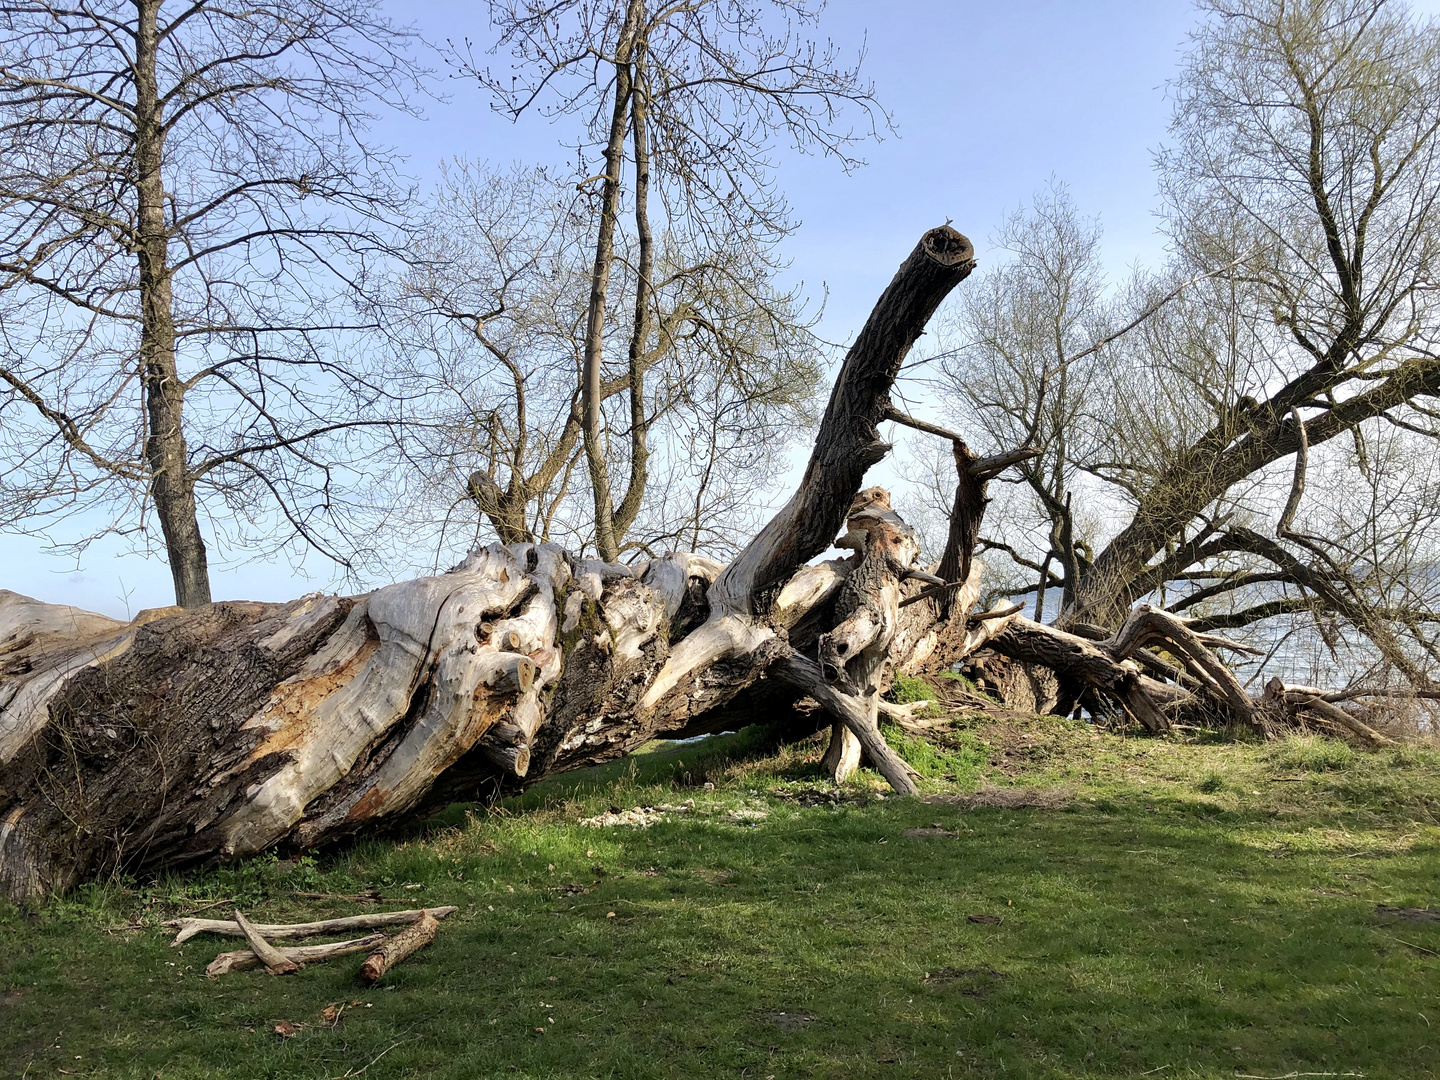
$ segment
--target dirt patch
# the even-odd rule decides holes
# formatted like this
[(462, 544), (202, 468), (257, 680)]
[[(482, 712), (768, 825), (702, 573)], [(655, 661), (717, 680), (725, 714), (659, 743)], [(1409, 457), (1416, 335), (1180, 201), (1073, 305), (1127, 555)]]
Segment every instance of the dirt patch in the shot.
[(1070, 792), (1060, 789), (1042, 789), (1018, 787), (988, 787), (974, 793), (955, 795), (948, 794), (927, 796), (922, 800), (928, 804), (949, 806), (965, 810), (993, 808), (1001, 809), (1034, 808), (1057, 809), (1069, 802)]
[(1432, 908), (1398, 907), (1393, 907), (1382, 904), (1376, 904), (1376, 915), (1385, 918), (1421, 923), (1440, 922), (1440, 911)]
[(989, 967), (984, 968), (964, 969), (943, 968), (933, 973), (927, 973), (922, 980), (923, 985), (949, 988), (965, 996), (976, 997), (983, 997), (994, 991), (1007, 978), (1008, 974)]
[(771, 798), (796, 804), (803, 807), (843, 807), (864, 808), (877, 801), (873, 795), (865, 794), (845, 794), (832, 785), (813, 788), (801, 789), (777, 787), (769, 789), (767, 793)]
[(794, 1031), (803, 1029), (817, 1018), (814, 1014), (806, 1010), (784, 1010), (780, 1011), (765, 1011), (756, 1014), (756, 1018), (766, 1023), (772, 1024), (786, 1031)]
[(623, 809), (612, 806), (608, 812), (589, 818), (578, 819), (578, 825), (596, 828), (606, 828), (618, 826), (632, 826), (642, 828), (647, 828), (671, 814), (684, 814), (693, 813), (695, 809), (694, 799), (689, 799), (685, 804), (677, 805), (661, 804), (657, 806), (637, 806), (630, 809)]
[(932, 827), (917, 827), (904, 830), (901, 835), (906, 838), (933, 839), (955, 837), (956, 833), (938, 826)]

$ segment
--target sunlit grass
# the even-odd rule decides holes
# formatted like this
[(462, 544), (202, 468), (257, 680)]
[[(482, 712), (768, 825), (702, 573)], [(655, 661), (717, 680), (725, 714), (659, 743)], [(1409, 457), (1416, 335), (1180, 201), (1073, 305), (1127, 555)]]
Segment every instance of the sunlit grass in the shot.
[[(267, 859), (147, 884), (80, 889), (32, 917), (6, 908), (0, 926), (0, 1076), (203, 1077), (448, 1077), (1226, 1077), (1310, 1072), (1405, 1078), (1435, 1077), (1440, 1054), (1440, 924), (1377, 915), (1376, 907), (1440, 907), (1440, 759), (1425, 749), (1365, 754), (1316, 738), (1261, 746), (1123, 738), (1068, 721), (963, 719), (929, 745), (904, 743), (934, 802), (895, 799), (868, 773), (836, 792), (817, 769), (824, 740), (776, 749), (757, 731), (691, 744), (657, 744), (635, 759), (544, 784), (492, 811), (456, 807), (423, 830), (298, 862)], [(374, 887), (408, 905), (459, 904), (434, 945), (366, 992), (352, 987), (357, 957), (275, 979), (253, 971), (207, 981), (203, 965), (234, 942), (200, 937), (171, 950), (160, 920), (220, 898), (270, 921), (353, 912), (365, 905), (300, 897), (297, 892), (349, 894)], [(583, 827), (578, 821), (616, 807), (686, 805), (648, 829)], [(1052, 807), (1006, 807), (1033, 787), (1051, 793)], [(326, 1004), (356, 1001), (331, 1028), (320, 1017)], [(281, 1019), (305, 1025), (293, 1039), (274, 1034)], [(905, 829), (939, 825), (948, 835), (905, 837)]]

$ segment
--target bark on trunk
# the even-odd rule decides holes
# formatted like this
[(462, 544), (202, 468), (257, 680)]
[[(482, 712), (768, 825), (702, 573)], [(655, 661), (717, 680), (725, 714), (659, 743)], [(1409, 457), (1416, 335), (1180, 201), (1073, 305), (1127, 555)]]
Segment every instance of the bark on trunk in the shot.
[(176, 339), (162, 169), (164, 136), (157, 81), (158, 19), (160, 0), (142, 0), (137, 6), (135, 41), (135, 88), (136, 100), (134, 158), (137, 201), (136, 253), (139, 277), (140, 330), (140, 369), (148, 423), (145, 451), (156, 515), (160, 523), (174, 584), (176, 603), (190, 609), (211, 603), (206, 549), (199, 526), (183, 423), (184, 389), (176, 368)]
[(613, 520), (613, 499), (602, 429), (602, 357), (605, 310), (614, 256), (614, 234), (619, 208), (620, 186), (633, 76), (631, 58), (644, 12), (643, 0), (628, 0), (625, 17), (616, 44), (614, 103), (604, 157), (605, 165), (598, 230), (585, 337), (581, 390), (583, 439), (594, 495), (596, 547), (602, 559), (615, 560), (620, 556)]

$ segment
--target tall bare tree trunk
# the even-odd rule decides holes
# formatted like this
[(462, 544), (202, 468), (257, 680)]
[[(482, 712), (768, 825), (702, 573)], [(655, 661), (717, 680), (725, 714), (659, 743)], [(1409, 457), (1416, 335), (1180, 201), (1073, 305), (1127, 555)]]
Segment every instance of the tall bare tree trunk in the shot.
[(140, 361), (148, 424), (145, 453), (151, 476), (151, 491), (165, 541), (177, 604), (189, 609), (211, 602), (206, 550), (198, 521), (193, 479), (190, 475), (183, 423), (184, 388), (177, 374), (173, 300), (162, 170), (164, 138), (157, 84), (158, 14), (161, 0), (138, 0), (134, 75), (136, 94), (134, 157), (135, 180), (138, 199), (136, 252), (138, 264), (141, 324)]
[(605, 167), (585, 339), (581, 389), (584, 443), (594, 497), (596, 547), (602, 561), (613, 562), (619, 559), (619, 549), (613, 522), (613, 498), (602, 428), (602, 371), (605, 311), (614, 256), (614, 235), (617, 221), (632, 82), (631, 56), (644, 12), (644, 0), (629, 0), (616, 44), (614, 97), (611, 122), (604, 155)]
[(646, 356), (651, 325), (650, 313), (653, 305), (653, 238), (648, 209), (650, 165), (644, 72), (645, 41), (639, 41), (635, 50), (635, 75), (631, 93), (632, 137), (635, 160), (634, 212), (638, 245), (634, 322), (629, 349), (630, 441), (630, 477), (626, 492), (615, 512), (612, 527), (617, 549), (639, 513), (647, 486), (649, 451), (644, 379), (649, 362)]

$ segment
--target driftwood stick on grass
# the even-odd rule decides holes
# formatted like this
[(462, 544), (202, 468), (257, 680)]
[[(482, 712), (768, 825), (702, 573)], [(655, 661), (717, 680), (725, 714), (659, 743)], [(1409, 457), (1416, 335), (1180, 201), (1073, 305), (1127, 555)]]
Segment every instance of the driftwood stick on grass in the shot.
[[(376, 932), (363, 938), (318, 945), (288, 947), (277, 950), (287, 959), (297, 964), (312, 964), (338, 957), (368, 951), (385, 940), (385, 934)], [(246, 970), (261, 966), (261, 959), (251, 950), (238, 950), (219, 954), (206, 968), (206, 975), (214, 977), (236, 971)]]
[(235, 920), (257, 957), (264, 965), (267, 973), (273, 975), (291, 974), (300, 970), (300, 965), (293, 960), (287, 957), (267, 941), (249, 922), (237, 908), (234, 914)]
[(425, 911), (418, 921), (397, 935), (382, 942), (368, 957), (358, 973), (357, 980), (362, 986), (373, 986), (392, 967), (432, 942), (440, 924), (430, 911)]
[(1375, 747), (1388, 747), (1398, 745), (1395, 740), (1377, 731), (1347, 711), (1324, 699), (1314, 688), (1286, 686), (1277, 679), (1272, 678), (1266, 686), (1266, 696), (1271, 699), (1307, 711), (1343, 729)]
[[(436, 918), (442, 919), (457, 910), (454, 905), (434, 908), (365, 914), (296, 924), (251, 924), (252, 928), (265, 936), (268, 941), (297, 939), (344, 931), (414, 923), (427, 911)], [(237, 937), (246, 936), (237, 921), (193, 918), (182, 918), (165, 922), (164, 927), (179, 930), (171, 946), (177, 946), (200, 933), (213, 933)]]

